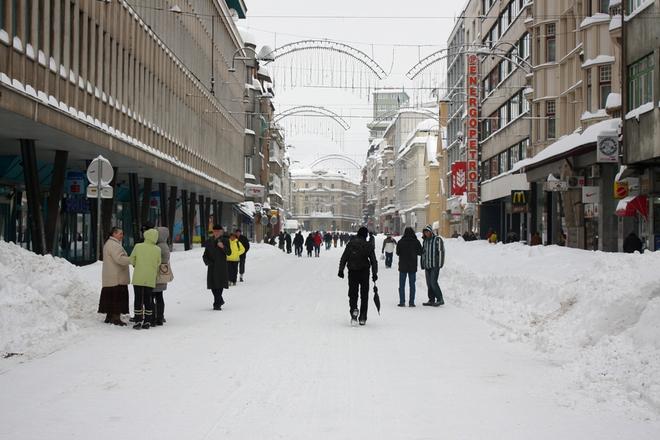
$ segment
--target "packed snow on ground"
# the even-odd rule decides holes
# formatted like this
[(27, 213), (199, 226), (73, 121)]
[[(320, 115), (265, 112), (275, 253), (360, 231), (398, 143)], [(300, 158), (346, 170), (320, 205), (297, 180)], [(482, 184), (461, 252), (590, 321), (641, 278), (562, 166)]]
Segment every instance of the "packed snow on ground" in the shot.
[(530, 247), (446, 239), (447, 259), (440, 278), (447, 305), (439, 308), (421, 307), (427, 293), (422, 271), (417, 276), (417, 308), (398, 308), (396, 257), (393, 270), (381, 267), (378, 283), (382, 305), (380, 317), (371, 306), (367, 327), (349, 327), (346, 281), (336, 277), (341, 249), (323, 250), (320, 258), (296, 258), (268, 245), (254, 244), (248, 255), (246, 281), (226, 291), (223, 311), (213, 312), (200, 249), (172, 253), (173, 282), (165, 293), (165, 326), (144, 331), (104, 324), (96, 311), (100, 287), (100, 264), (77, 268), (58, 258), (36, 256), (12, 244), (0, 243), (0, 316), (2, 351), (25, 354), (0, 360), (0, 439), (84, 438), (115, 439), (127, 434), (164, 439), (343, 439), (354, 437), (369, 439), (660, 439), (659, 379), (660, 375), (660, 282), (657, 278), (660, 252), (630, 255), (580, 251), (558, 247)]

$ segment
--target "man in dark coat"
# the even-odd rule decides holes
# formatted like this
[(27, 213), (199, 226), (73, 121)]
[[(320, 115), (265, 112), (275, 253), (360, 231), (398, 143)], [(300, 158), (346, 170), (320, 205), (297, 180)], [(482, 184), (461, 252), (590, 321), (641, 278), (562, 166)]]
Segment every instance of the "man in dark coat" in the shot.
[(204, 245), (205, 249), (203, 256), (203, 260), (207, 268), (207, 288), (212, 291), (214, 297), (213, 310), (220, 310), (224, 302), (222, 295), (224, 289), (228, 289), (227, 255), (231, 255), (231, 249), (228, 241), (224, 234), (223, 226), (217, 225), (213, 225), (213, 237), (206, 241)]
[(302, 253), (303, 249), (304, 239), (301, 231), (299, 229), (296, 234), (293, 240), (294, 249), (295, 251), (295, 255), (299, 257), (302, 257)]
[(285, 251), (285, 236), (283, 231), (281, 231), (278, 235), (278, 246), (280, 250)]
[[(369, 297), (369, 275), (371, 267), (373, 281), (377, 281), (378, 264), (374, 249), (367, 241), (368, 229), (362, 226), (358, 231), (357, 236), (347, 244), (340, 261), (338, 276), (344, 279), (344, 269), (348, 265), (348, 279), (349, 289), (348, 291), (351, 322), (353, 326), (359, 320), (360, 325), (366, 325)], [(359, 288), (361, 301), (359, 312), (357, 308), (358, 290)]]
[(290, 254), (292, 251), (292, 240), (291, 236), (289, 232), (285, 232), (285, 238), (286, 250), (287, 254)]
[(250, 248), (250, 242), (248, 238), (244, 235), (242, 233), (241, 229), (236, 229), (235, 234), (238, 238), (238, 241), (244, 246), (245, 252), (240, 255), (239, 266), (240, 282), (244, 281), (243, 277), (245, 270), (246, 256)]
[(414, 230), (410, 227), (406, 227), (403, 236), (396, 245), (396, 252), (398, 257), (399, 273), (399, 307), (405, 307), (405, 286), (406, 278), (408, 278), (410, 294), (409, 301), (409, 307), (415, 307), (415, 300), (416, 288), (415, 284), (416, 280), (417, 264), (418, 256), (422, 255), (423, 247), (415, 235)]
[(632, 231), (625, 239), (623, 243), (623, 251), (626, 253), (632, 253), (636, 252), (643, 253), (643, 244), (640, 238)]

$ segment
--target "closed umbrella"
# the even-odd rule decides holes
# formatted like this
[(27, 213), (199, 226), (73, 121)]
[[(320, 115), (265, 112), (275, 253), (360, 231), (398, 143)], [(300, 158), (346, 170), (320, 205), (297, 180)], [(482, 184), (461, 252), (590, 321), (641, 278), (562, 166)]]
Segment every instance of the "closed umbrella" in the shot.
[(378, 289), (375, 283), (374, 284), (373, 290), (374, 292), (374, 302), (376, 306), (379, 316), (380, 314), (380, 299), (378, 293)]

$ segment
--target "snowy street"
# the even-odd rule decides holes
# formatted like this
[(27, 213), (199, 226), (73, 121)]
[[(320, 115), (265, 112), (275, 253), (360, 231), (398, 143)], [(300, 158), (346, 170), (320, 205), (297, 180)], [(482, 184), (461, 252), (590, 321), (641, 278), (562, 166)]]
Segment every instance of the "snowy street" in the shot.
[[(97, 309), (101, 265), (69, 269), (89, 282), (83, 316), (64, 320), (71, 330), (59, 335), (55, 344), (42, 334), (28, 341), (4, 323), (1, 350), (26, 353), (0, 360), (0, 439), (113, 439), (129, 437), (171, 439), (344, 439), (352, 437), (371, 439), (659, 439), (660, 427), (658, 368), (658, 282), (635, 275), (635, 270), (657, 266), (660, 255), (609, 255), (552, 247), (534, 248), (447, 240), (447, 263), (439, 278), (447, 305), (437, 308), (420, 306), (427, 298), (423, 272), (417, 272), (417, 308), (398, 308), (396, 256), (392, 270), (380, 265), (379, 291), (383, 307), (379, 317), (371, 301), (366, 327), (350, 327), (346, 281), (336, 277), (341, 248), (322, 252), (320, 258), (297, 258), (266, 245), (254, 245), (248, 255), (246, 282), (230, 288), (222, 311), (213, 311), (200, 249), (171, 254), (175, 280), (165, 293), (167, 324), (147, 331), (103, 324)], [(3, 242), (0, 254), (2, 313), (19, 310), (22, 294), (7, 300), (20, 279), (6, 274), (17, 269), (23, 251)], [(634, 309), (636, 318), (607, 316), (609, 291), (611, 267), (623, 264), (630, 275), (621, 314)], [(47, 325), (52, 316), (41, 309), (23, 325)], [(583, 289), (596, 291), (606, 312), (601, 316)], [(540, 270), (539, 260), (557, 261), (553, 269)], [(58, 275), (34, 272), (34, 278)], [(525, 314), (535, 308), (537, 319)]]

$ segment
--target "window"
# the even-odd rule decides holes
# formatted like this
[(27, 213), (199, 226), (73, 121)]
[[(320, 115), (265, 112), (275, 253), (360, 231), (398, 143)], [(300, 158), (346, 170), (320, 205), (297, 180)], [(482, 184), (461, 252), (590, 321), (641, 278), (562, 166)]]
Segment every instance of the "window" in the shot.
[(309, 188), (309, 183), (305, 183), (305, 188)]
[(592, 72), (591, 68), (590, 68), (586, 70), (586, 76), (587, 74), (586, 83), (587, 84), (586, 91), (586, 109), (587, 111), (591, 111), (592, 107)]
[(496, 176), (499, 175), (499, 166), (498, 157), (496, 156), (490, 159), (490, 168), (491, 168), (490, 172), (491, 178)]
[(635, 109), (643, 104), (653, 101), (653, 85), (654, 65), (653, 54), (649, 54), (632, 65), (628, 66), (628, 106), (629, 110)]
[(546, 101), (546, 117), (547, 139), (554, 139), (556, 136), (556, 121), (555, 117), (556, 111), (556, 104), (554, 100), (549, 100), (551, 101)]
[(322, 188), (322, 183), (317, 183), (317, 188)]
[(546, 27), (546, 62), (556, 62), (556, 49), (555, 28), (555, 24), (547, 24)]
[(309, 208), (307, 207), (304, 208), (304, 212), (307, 216), (309, 213)]
[(252, 163), (251, 156), (245, 156), (244, 160), (245, 164), (245, 173), (248, 174), (252, 174)]
[(521, 99), (525, 99), (519, 94), (515, 94), (511, 99), (509, 107), (510, 111), (510, 119), (513, 120), (517, 118), (519, 116), (520, 112), (520, 103)]
[(500, 172), (504, 172), (508, 171), (508, 151), (503, 151), (499, 156), (499, 164)]
[(490, 171), (490, 161), (486, 161), (481, 163), (481, 172), (482, 180), (488, 180), (491, 178)]
[(612, 74), (611, 65), (604, 66), (599, 66), (599, 79), (600, 109), (606, 109), (606, 104), (607, 98), (611, 91), (611, 78)]
[(599, 0), (599, 12), (604, 13), (609, 13), (609, 8), (610, 0)]
[(645, 4), (647, 2), (644, 0), (629, 0), (627, 1), (628, 9), (628, 14), (630, 14), (641, 7), (641, 6)]
[(517, 161), (518, 163), (520, 152), (520, 144), (517, 144), (510, 148), (509, 153), (509, 170)]

